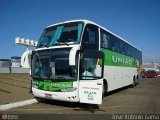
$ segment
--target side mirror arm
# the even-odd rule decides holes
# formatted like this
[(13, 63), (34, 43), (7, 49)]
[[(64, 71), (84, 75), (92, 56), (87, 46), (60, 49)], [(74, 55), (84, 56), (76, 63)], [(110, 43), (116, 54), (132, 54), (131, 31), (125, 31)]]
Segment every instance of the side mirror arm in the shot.
[(69, 58), (69, 65), (71, 66), (75, 66), (75, 59), (77, 51), (81, 48), (79, 46), (75, 46), (77, 47), (73, 47), (70, 51)]

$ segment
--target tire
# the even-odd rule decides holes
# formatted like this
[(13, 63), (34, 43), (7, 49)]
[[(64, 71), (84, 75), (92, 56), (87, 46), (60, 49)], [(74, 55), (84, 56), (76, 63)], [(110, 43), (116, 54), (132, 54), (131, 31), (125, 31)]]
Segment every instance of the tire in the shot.
[(45, 99), (43, 98), (35, 97), (35, 99), (39, 102), (37, 103), (41, 103), (45, 102)]
[(137, 75), (136, 80), (136, 85), (139, 84), (139, 77)]
[(103, 84), (102, 96), (102, 100), (105, 96), (105, 89)]
[(106, 97), (107, 93), (107, 83), (105, 82), (104, 81), (103, 85), (102, 98)]
[(136, 82), (135, 77), (133, 79), (132, 87), (133, 89), (136, 85)]

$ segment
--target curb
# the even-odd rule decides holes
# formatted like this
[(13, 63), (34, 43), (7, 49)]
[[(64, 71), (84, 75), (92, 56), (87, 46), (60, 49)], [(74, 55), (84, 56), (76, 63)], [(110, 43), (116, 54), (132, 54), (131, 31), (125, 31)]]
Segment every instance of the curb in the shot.
[(14, 108), (23, 106), (33, 104), (39, 102), (35, 99), (31, 99), (27, 100), (16, 102), (3, 105), (0, 105), (0, 111), (6, 110)]

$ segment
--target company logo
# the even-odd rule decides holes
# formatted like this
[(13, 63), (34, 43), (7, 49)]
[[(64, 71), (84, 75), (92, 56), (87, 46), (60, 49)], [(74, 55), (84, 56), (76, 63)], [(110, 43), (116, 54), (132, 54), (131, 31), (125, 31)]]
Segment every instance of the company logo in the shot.
[(70, 84), (58, 83), (52, 83), (50, 84), (54, 87), (65, 87), (68, 88), (73, 86)]
[(112, 61), (115, 63), (120, 63), (125, 64), (132, 65), (133, 61), (130, 59), (125, 57), (125, 58), (122, 57), (112, 56)]
[(6, 114), (2, 114), (1, 118), (2, 116), (2, 120), (15, 120), (19, 119), (19, 116), (18, 115)]
[(8, 115), (6, 114), (2, 114), (2, 119), (4, 120), (8, 119)]

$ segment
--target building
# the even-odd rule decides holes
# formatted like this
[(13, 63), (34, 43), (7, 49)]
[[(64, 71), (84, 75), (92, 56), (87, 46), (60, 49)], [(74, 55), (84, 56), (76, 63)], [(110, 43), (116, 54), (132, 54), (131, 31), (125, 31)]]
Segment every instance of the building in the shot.
[(14, 57), (11, 57), (12, 66), (10, 67), (21, 67), (21, 57), (16, 56), (12, 56)]
[(21, 58), (19, 57), (14, 56), (12, 57), (10, 58), (12, 59), (0, 59), (0, 73), (29, 73), (30, 69), (28, 68), (22, 68), (20, 62)]
[(11, 67), (11, 60), (9, 59), (0, 59), (0, 68), (7, 68)]
[(156, 63), (152, 62), (153, 63), (143, 63), (143, 69), (144, 71), (153, 70), (157, 72), (158, 73), (160, 73), (160, 63)]

